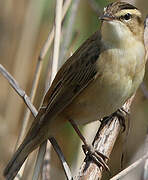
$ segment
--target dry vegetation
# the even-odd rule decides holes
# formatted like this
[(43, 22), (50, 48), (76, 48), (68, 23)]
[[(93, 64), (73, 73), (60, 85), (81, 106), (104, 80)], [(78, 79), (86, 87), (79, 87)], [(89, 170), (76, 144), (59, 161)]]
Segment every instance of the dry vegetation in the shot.
[[(56, 4), (54, 0), (39, 0), (35, 1), (15, 0), (15, 4), (10, 1), (0, 1), (0, 62), (13, 76), (18, 82), (21, 87), (26, 91), (27, 95), (32, 97), (32, 101), (36, 108), (38, 109), (44, 93), (49, 83), (51, 71), (51, 62), (53, 53), (53, 46), (52, 44), (45, 57), (43, 52), (40, 57), (44, 58), (39, 62), (39, 55), (49, 32), (51, 33), (54, 22), (54, 15)], [(22, 125), (23, 120), (28, 118), (28, 127), (34, 118), (28, 111), (26, 115), (27, 108), (22, 100), (10, 86), (1, 74), (0, 79), (1, 84), (0, 89), (0, 168), (0, 179), (3, 179), (2, 172), (7, 162), (13, 154)], [(109, 165), (111, 169), (112, 176), (119, 172), (121, 163), (120, 162), (122, 152), (124, 152), (124, 156), (123, 163), (125, 167), (133, 162), (144, 154), (148, 147), (145, 147), (146, 132), (148, 131), (148, 120), (147, 122), (148, 113), (147, 109), (148, 105), (148, 101), (140, 87), (132, 105), (130, 117), (130, 130), (129, 134), (125, 133), (120, 135), (117, 140), (111, 156)], [(97, 18), (97, 13), (110, 1), (100, 0), (95, 1), (98, 6), (92, 4), (93, 0), (81, 0), (74, 10), (70, 7), (62, 25), (61, 44), (60, 58), (64, 61), (72, 52), (91, 34), (100, 26)], [(82, 150), (79, 150), (80, 144), (79, 139), (69, 124), (68, 124), (58, 133), (56, 138), (68, 162), (72, 168), (72, 174), (75, 174), (78, 170), (84, 157)], [(55, 152), (51, 148), (51, 156), (47, 157), (51, 165), (50, 174), (50, 179), (64, 179), (65, 176), (63, 170)], [(96, 123), (88, 125), (84, 129), (85, 136), (91, 141), (97, 130)], [(143, 169), (143, 165), (141, 165), (139, 169), (138, 167), (123, 179), (131, 179), (138, 180), (142, 177)], [(147, 14), (148, 0), (134, 0), (130, 1), (126, 0), (126, 1), (135, 3), (137, 7), (141, 9), (145, 16)], [(25, 170), (25, 179), (32, 179), (33, 163), (35, 158), (33, 153)], [(36, 78), (38, 83), (35, 94), (33, 94), (31, 90), (37, 63), (39, 66), (39, 76)], [(64, 45), (67, 34), (72, 37), (68, 45)], [(144, 82), (145, 86), (148, 87), (147, 74), (147, 66)], [(109, 178), (108, 174), (104, 174), (104, 180)], [(67, 52), (65, 53), (62, 48), (64, 46)], [(95, 132), (91, 132), (93, 128)]]

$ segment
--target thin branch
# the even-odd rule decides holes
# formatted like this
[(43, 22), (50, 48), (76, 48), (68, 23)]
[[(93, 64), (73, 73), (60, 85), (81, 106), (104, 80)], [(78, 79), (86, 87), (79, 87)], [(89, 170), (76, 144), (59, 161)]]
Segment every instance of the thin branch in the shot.
[(146, 153), (143, 157), (139, 159), (128, 167), (126, 168), (115, 176), (110, 179), (111, 180), (119, 180), (120, 179), (126, 175), (134, 169), (148, 158), (148, 153)]
[(51, 82), (52, 82), (57, 72), (58, 68), (59, 53), (60, 45), (61, 29), (62, 17), (61, 19), (62, 15), (62, 12), (63, 0), (57, 0), (56, 3), (56, 10), (55, 25), (55, 35), (54, 42), (53, 57), (53, 62), (52, 60), (53, 64), (52, 67)]
[[(49, 34), (47, 39), (41, 51), (39, 58), (40, 59), (42, 60), (45, 56), (46, 55), (48, 50), (49, 50), (49, 48), (51, 45), (53, 41), (54, 37), (55, 26), (54, 25), (50, 33)], [(65, 0), (62, 11), (62, 22), (64, 18), (70, 5), (72, 0)]]
[[(57, 72), (58, 68), (59, 53), (60, 45), (61, 28), (62, 20), (62, 14), (63, 4), (63, 0), (57, 1), (59, 0), (57, 0), (56, 5), (56, 9), (55, 26), (55, 33), (54, 44), (53, 57), (53, 61), (51, 77), (51, 82), (52, 82)], [(45, 154), (42, 152), (46, 150), (44, 149), (46, 148), (42, 147), (43, 151), (42, 151), (39, 153), (38, 154), (37, 161), (38, 163), (42, 164), (44, 160), (44, 156), (40, 157), (40, 154)], [(39, 172), (37, 168), (36, 169), (34, 172), (36, 175), (36, 177), (40, 176), (39, 175), (40, 171)], [(41, 159), (39, 160), (38, 160), (39, 158)], [(45, 146), (44, 144), (43, 146)], [(46, 50), (46, 47), (45, 48)], [(38, 176), (37, 175), (38, 174)]]
[[(112, 150), (116, 140), (118, 136), (121, 129), (121, 126), (119, 122), (118, 117), (115, 116), (113, 119), (114, 120), (108, 121), (108, 123), (103, 127), (104, 128), (100, 127), (94, 140), (93, 144), (96, 150), (108, 157), (110, 156)], [(86, 158), (82, 164), (81, 168), (80, 168), (78, 176), (75, 178), (78, 180), (96, 180), (101, 179), (103, 170), (102, 167), (98, 167), (93, 161), (90, 161)], [(130, 106), (134, 97), (133, 95), (123, 106), (124, 111), (128, 112), (128, 114), (130, 110)], [(124, 116), (127, 114), (123, 114)]]
[[(43, 142), (45, 143), (42, 143), (39, 149), (38, 153), (38, 157), (37, 157), (34, 169), (33, 177), (32, 180), (37, 180), (39, 176), (41, 168), (42, 168), (44, 156), (45, 156), (46, 150), (47, 141)], [(53, 143), (53, 148), (55, 146)]]
[(68, 20), (67, 27), (64, 33), (64, 41), (63, 41), (60, 53), (60, 57), (59, 66), (62, 66), (60, 65), (64, 63), (64, 62), (68, 47), (69, 47), (72, 37), (73, 31), (72, 32), (73, 28), (73, 27), (75, 19), (76, 16), (79, 3), (80, 0), (77, 0), (73, 1), (71, 8), (70, 15), (70, 16)]
[(50, 174), (51, 170), (51, 163), (50, 165), (51, 159), (51, 143), (47, 143), (49, 142), (47, 140), (46, 152), (43, 163), (42, 171), (41, 178), (43, 180), (48, 180), (52, 178), (50, 178), (51, 172)]
[[(0, 64), (0, 71), (2, 75), (6, 78), (11, 86), (16, 92), (23, 100), (26, 105), (29, 109), (34, 117), (36, 117), (37, 113), (38, 113), (36, 109), (31, 102), (29, 97), (26, 94), (24, 90), (20, 87), (18, 83), (5, 68)], [(26, 161), (25, 162), (23, 165), (21, 169), (21, 173), (18, 173), (17, 177), (14, 179), (19, 179), (22, 175), (24, 170)]]
[[(34, 76), (34, 78), (32, 86), (30, 95), (30, 99), (33, 104), (35, 96), (37, 89), (38, 85), (41, 72), (43, 61), (38, 61), (37, 64)], [(22, 127), (20, 131), (19, 137), (16, 144), (16, 149), (19, 143), (23, 138), (25, 134), (29, 119), (30, 115), (30, 111), (28, 109), (27, 107), (22, 123)]]
[(73, 177), (72, 177), (70, 169), (67, 163), (66, 162), (65, 158), (64, 158), (63, 154), (61, 154), (62, 151), (58, 145), (55, 139), (54, 138), (50, 138), (50, 141), (53, 146), (54, 144), (53, 148), (54, 146), (54, 149), (58, 155), (64, 170), (66, 176), (68, 180), (73, 180)]
[(36, 109), (32, 104), (29, 97), (27, 96), (24, 90), (20, 87), (18, 83), (10, 74), (0, 63), (0, 72), (8, 81), (11, 86), (23, 100), (26, 105), (29, 109), (33, 115), (34, 116), (38, 115), (37, 114), (37, 110)]
[[(29, 99), (29, 98), (26, 94), (24, 90), (20, 87), (18, 83), (10, 74), (0, 63), (0, 72), (7, 80), (11, 86), (16, 92), (23, 100), (28, 108), (29, 108), (31, 112), (34, 117), (37, 115), (37, 111), (35, 107), (33, 105)], [(59, 157), (61, 157), (62, 161), (61, 159), (61, 163), (64, 158), (64, 155), (62, 153), (60, 149), (55, 152), (60, 153), (60, 155), (58, 154)], [(36, 169), (39, 169), (40, 165), (39, 164), (37, 168), (36, 166)], [(57, 144), (56, 142), (56, 147), (53, 148), (57, 148)], [(63, 167), (65, 167), (65, 164), (63, 164)], [(66, 170), (63, 171), (67, 172), (67, 168)], [(54, 143), (51, 144), (54, 146)], [(66, 175), (69, 176), (69, 175), (70, 174)], [(36, 174), (35, 177), (37, 176)]]

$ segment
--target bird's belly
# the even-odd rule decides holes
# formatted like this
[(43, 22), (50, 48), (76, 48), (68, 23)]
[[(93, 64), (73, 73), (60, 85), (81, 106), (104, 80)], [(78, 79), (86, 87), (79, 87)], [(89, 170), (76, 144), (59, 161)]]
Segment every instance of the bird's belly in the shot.
[[(99, 79), (95, 81), (91, 84), (78, 95), (72, 103), (72, 104), (67, 107), (64, 111), (64, 112), (68, 118), (70, 118), (74, 120), (79, 124), (85, 124), (99, 119), (109, 115), (116, 111), (116, 110), (122, 106), (129, 96), (129, 88), (131, 88), (132, 82), (129, 80), (128, 82), (126, 78), (124, 83), (122, 85), (120, 79), (116, 80), (114, 79), (113, 83), (115, 84), (109, 83), (113, 81), (106, 82), (104, 82), (108, 80), (104, 79), (100, 79), (100, 76)], [(114, 78), (113, 74), (112, 77)], [(122, 82), (124, 82), (123, 79)]]

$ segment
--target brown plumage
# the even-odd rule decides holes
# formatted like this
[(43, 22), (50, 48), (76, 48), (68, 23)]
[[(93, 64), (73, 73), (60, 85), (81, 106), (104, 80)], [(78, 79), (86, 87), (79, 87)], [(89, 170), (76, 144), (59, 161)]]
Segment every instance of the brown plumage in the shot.
[(129, 9), (127, 10), (132, 9), (138, 9), (136, 7), (132, 5), (125, 2), (116, 1), (118, 2), (114, 2), (108, 5), (105, 9), (104, 13), (106, 13), (106, 12), (113, 15), (116, 14), (116, 13), (122, 11), (120, 10), (124, 10)]

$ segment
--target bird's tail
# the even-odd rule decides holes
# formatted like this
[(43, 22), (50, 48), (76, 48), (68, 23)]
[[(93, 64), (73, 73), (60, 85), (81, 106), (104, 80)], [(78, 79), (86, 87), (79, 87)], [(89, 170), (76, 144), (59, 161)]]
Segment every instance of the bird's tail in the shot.
[[(19, 170), (23, 164), (29, 154), (41, 144), (45, 139), (40, 132), (40, 128), (39, 130), (38, 127), (37, 123), (34, 123), (30, 129), (23, 142), (19, 147), (17, 151), (15, 153), (12, 158), (9, 162), (4, 171), (4, 173), (3, 173), (7, 180), (13, 180), (14, 178), (17, 174)], [(42, 113), (41, 110), (38, 114), (37, 118), (39, 117), (40, 119)], [(34, 121), (38, 122), (37, 119)]]
[(16, 175), (19, 170), (26, 159), (30, 152), (29, 144), (24, 143), (22, 144), (21, 144), (17, 151), (15, 153), (10, 161), (4, 171), (4, 176), (5, 176), (7, 180), (12, 180)]

